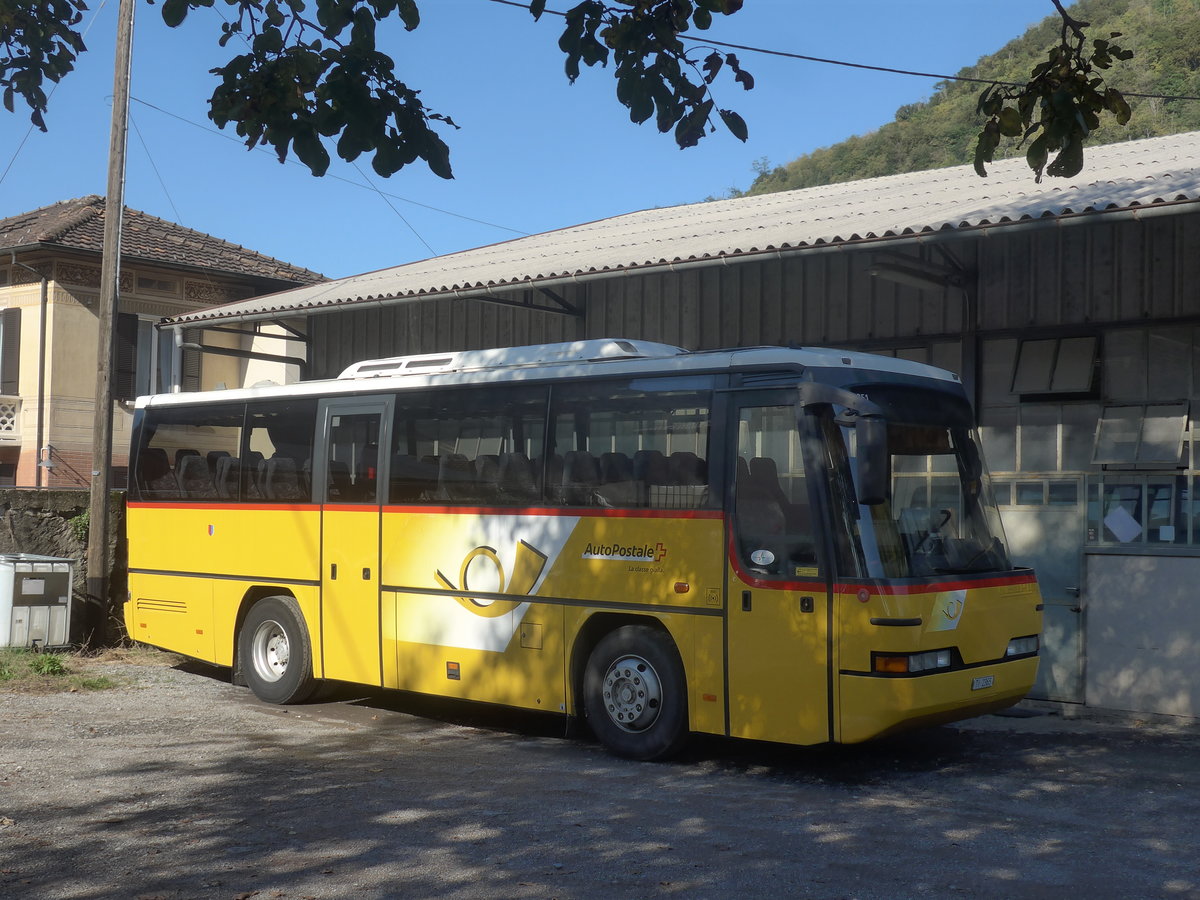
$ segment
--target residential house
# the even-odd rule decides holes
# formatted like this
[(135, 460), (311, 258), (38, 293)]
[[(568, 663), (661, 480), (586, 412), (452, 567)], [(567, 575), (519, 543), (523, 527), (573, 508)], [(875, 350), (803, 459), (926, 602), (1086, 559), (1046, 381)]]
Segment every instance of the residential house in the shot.
[[(98, 335), (97, 328), (106, 201), (100, 196), (86, 196), (0, 219), (0, 484), (23, 486), (85, 487), (90, 484)], [(170, 332), (161, 339), (154, 328), (159, 319), (325, 280), (322, 275), (128, 207), (123, 219), (119, 309), (116, 317), (113, 438), (114, 484), (123, 485), (134, 397), (180, 384), (195, 389), (255, 382), (261, 375), (263, 353), (286, 356), (286, 331), (277, 328), (244, 335), (220, 335), (211, 343), (226, 348), (226, 355), (201, 357), (194, 351), (176, 349)], [(271, 367), (277, 378), (297, 377), (298, 367)]]

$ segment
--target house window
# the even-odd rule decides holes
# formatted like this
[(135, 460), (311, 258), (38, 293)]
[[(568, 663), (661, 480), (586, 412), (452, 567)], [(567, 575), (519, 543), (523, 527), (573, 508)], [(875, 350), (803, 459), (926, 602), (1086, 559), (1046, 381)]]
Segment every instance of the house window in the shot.
[(142, 291), (176, 294), (178, 293), (178, 281), (171, 279), (165, 279), (142, 275), (137, 276), (137, 290)]
[(1090, 392), (1093, 388), (1097, 343), (1096, 336), (1026, 340), (1020, 341), (1013, 373), (1012, 394), (1076, 394)]
[(131, 400), (143, 395), (170, 391), (174, 378), (173, 334), (168, 331), (157, 332), (154, 326), (157, 319), (139, 317), (133, 314), (119, 313), (117, 325), (116, 370), (114, 385), (114, 398), (122, 400)]
[(1105, 465), (1130, 465), (1144, 467), (1179, 466), (1188, 416), (1188, 402), (1107, 406), (1103, 411), (1097, 428), (1092, 463)]

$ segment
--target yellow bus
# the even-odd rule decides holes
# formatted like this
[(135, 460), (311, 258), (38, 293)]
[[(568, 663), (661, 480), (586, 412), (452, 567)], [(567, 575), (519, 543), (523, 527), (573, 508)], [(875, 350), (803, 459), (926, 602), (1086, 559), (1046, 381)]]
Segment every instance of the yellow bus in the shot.
[(697, 352), (637, 340), (589, 340), (565, 344), (422, 355), (358, 363), (330, 381), (139, 398), (134, 423), (128, 504), (129, 592), (124, 621), (134, 639), (228, 668), (264, 702), (300, 703), (325, 679), (581, 716), (606, 748), (629, 758), (659, 759), (677, 752), (692, 732), (801, 744), (861, 741), (919, 724), (944, 722), (1004, 708), (1024, 697), (1036, 678), (1042, 609), (1034, 574), (1011, 564), (964, 389), (952, 373), (902, 360), (847, 351), (769, 347)]

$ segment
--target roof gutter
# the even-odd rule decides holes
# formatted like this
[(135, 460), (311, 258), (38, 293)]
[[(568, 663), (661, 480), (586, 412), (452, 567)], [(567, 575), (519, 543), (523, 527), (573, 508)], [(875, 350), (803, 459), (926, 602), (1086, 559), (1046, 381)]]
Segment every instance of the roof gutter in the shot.
[(672, 273), (803, 255), (849, 252), (886, 243), (889, 247), (928, 244), (971, 238), (987, 238), (1011, 233), (1061, 229), (1091, 223), (1101, 217), (1108, 223), (1148, 220), (1200, 210), (1200, 197), (1148, 205), (1045, 216), (1041, 218), (963, 226), (950, 226), (907, 234), (892, 234), (834, 242), (745, 251), (697, 259), (628, 266), (600, 271), (570, 274), (504, 284), (445, 290), (421, 294), (350, 300), (336, 300), (317, 306), (273, 309), (260, 312), (165, 322), (161, 327), (172, 329), (204, 327), (206, 322), (238, 321), (249, 322), (296, 316), (310, 316), (338, 312), (348, 307), (359, 309), (379, 308), (409, 302), (441, 300), (486, 300), (488, 295), (500, 291), (579, 285), (620, 276), (635, 277), (665, 271)]

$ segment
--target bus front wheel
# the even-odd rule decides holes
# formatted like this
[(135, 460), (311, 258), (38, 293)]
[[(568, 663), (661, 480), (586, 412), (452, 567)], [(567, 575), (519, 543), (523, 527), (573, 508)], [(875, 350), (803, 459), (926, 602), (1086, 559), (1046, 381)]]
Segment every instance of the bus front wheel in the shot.
[(616, 629), (601, 640), (590, 655), (585, 673), (583, 690), (585, 711), (590, 726), (598, 739), (616, 755), (639, 760), (657, 760), (667, 758), (680, 750), (688, 738), (688, 721), (685, 674), (678, 652), (671, 638), (660, 630), (645, 625), (630, 625)]
[(299, 703), (311, 696), (317, 685), (312, 673), (312, 646), (299, 605), (291, 596), (266, 597), (255, 603), (246, 616), (238, 636), (238, 653), (241, 670), (249, 687), (261, 701), (277, 704)]

